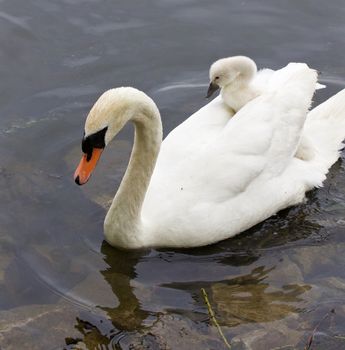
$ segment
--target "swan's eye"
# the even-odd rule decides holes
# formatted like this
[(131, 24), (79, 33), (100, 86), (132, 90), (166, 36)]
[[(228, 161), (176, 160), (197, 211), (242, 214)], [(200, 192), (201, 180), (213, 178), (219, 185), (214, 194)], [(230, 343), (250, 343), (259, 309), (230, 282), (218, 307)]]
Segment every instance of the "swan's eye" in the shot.
[(215, 80), (217, 80), (221, 77), (217, 76), (216, 75)]
[(109, 127), (105, 127), (105, 128), (97, 132), (86, 137), (86, 139), (84, 135), (82, 142), (82, 150), (87, 156), (87, 161), (91, 160), (93, 148), (97, 148), (102, 149), (105, 147), (105, 135), (108, 128)]

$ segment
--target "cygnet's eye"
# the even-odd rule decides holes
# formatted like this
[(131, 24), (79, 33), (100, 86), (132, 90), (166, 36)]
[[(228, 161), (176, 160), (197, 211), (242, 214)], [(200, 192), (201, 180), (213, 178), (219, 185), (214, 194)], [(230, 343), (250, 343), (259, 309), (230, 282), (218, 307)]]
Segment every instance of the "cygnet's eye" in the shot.
[(217, 76), (216, 75), (215, 80), (217, 80), (221, 77)]

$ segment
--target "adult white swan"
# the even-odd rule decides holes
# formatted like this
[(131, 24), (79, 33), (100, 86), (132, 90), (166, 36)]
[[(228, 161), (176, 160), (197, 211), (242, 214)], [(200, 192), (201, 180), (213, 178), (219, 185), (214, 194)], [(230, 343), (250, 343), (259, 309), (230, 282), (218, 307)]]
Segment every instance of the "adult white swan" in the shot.
[[(234, 236), (287, 207), (299, 203), (304, 199), (306, 191), (321, 185), (330, 166), (337, 160), (345, 133), (345, 89), (308, 113), (317, 80), (317, 74), (306, 65), (295, 63), (273, 73), (276, 88), (249, 101), (234, 117), (230, 119), (229, 110), (219, 97), (198, 111), (170, 133), (161, 144), (162, 132), (160, 115), (155, 103), (143, 92), (130, 87), (118, 88), (107, 91), (98, 99), (87, 117), (82, 147), (84, 154), (75, 174), (75, 181), (81, 185), (87, 181), (104, 148), (128, 121), (133, 121), (135, 128), (135, 137), (133, 149), (127, 170), (105, 219), (104, 228), (106, 240), (112, 245), (124, 248), (137, 248), (149, 246), (170, 247), (192, 247), (206, 245)], [(313, 148), (313, 156), (307, 161), (294, 157), (302, 133), (307, 135)]]

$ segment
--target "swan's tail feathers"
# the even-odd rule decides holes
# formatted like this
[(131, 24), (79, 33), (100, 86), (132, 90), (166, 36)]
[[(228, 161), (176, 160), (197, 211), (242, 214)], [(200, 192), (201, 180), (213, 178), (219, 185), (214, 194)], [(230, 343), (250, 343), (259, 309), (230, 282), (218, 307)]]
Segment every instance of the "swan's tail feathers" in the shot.
[(343, 142), (345, 138), (345, 89), (344, 89), (323, 103), (312, 110), (309, 114), (305, 123), (302, 141), (305, 134), (309, 150), (312, 146), (314, 155), (309, 161), (312, 161), (326, 174), (329, 168), (336, 162), (340, 155), (340, 152), (344, 146)]

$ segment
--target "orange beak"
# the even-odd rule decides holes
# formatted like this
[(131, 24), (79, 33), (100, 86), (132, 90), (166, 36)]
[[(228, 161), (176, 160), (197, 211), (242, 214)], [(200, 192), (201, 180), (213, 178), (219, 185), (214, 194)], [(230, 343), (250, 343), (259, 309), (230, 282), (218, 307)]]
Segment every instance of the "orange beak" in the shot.
[(74, 174), (74, 177), (75, 181), (78, 185), (82, 185), (86, 183), (90, 177), (92, 173), (92, 172), (96, 166), (99, 159), (103, 150), (104, 149), (98, 148), (93, 148), (91, 157), (88, 161), (87, 158), (87, 154), (83, 154), (82, 158)]

